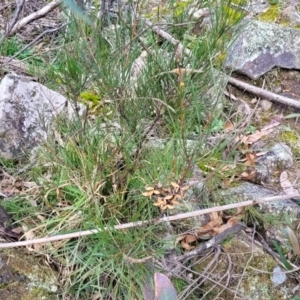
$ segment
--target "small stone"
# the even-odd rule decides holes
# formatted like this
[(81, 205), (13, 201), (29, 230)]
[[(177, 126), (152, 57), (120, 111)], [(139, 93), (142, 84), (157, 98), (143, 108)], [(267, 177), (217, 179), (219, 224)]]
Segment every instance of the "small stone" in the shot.
[(272, 107), (273, 103), (271, 101), (264, 99), (260, 101), (260, 105), (263, 111), (269, 111)]
[(287, 278), (286, 274), (283, 272), (282, 271), (280, 267), (278, 265), (275, 269), (274, 267), (273, 273), (271, 279), (274, 284), (275, 287), (285, 282)]
[(277, 86), (273, 88), (273, 92), (278, 94), (282, 92), (282, 87), (281, 86)]

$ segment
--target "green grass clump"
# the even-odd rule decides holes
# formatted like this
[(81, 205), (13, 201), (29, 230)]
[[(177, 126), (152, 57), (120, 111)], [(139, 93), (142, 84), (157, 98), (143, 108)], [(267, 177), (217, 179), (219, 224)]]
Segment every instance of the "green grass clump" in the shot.
[[(227, 120), (224, 113), (223, 88), (226, 82), (213, 68), (217, 59), (226, 49), (228, 36), (242, 17), (240, 13), (227, 8), (231, 1), (198, 1), (197, 8), (210, 7), (212, 15), (211, 26), (201, 37), (193, 38), (194, 23), (190, 21), (189, 5), (174, 6), (175, 1), (167, 1), (165, 22), (176, 25), (165, 29), (186, 46), (192, 37), (191, 55), (187, 56), (176, 54), (176, 47), (167, 41), (162, 41), (139, 19), (131, 23), (120, 15), (115, 26), (105, 27), (98, 20), (91, 25), (72, 17), (65, 33), (60, 36), (61, 47), (43, 58), (45, 65), (40, 68), (42, 81), (52, 88), (61, 92), (76, 103), (82, 101), (92, 102), (92, 107), (104, 104), (95, 115), (88, 112), (84, 117), (77, 116), (71, 121), (63, 117), (57, 120), (46, 142), (36, 154), (36, 164), (26, 176), (36, 183), (33, 202), (32, 195), (21, 195), (12, 203), (6, 202), (6, 207), (14, 216), (16, 221), (26, 225), (36, 237), (104, 227), (112, 228), (91, 236), (54, 243), (43, 246), (43, 252), (49, 253), (66, 275), (63, 293), (75, 295), (76, 299), (90, 299), (99, 292), (101, 299), (142, 299), (142, 285), (153, 273), (152, 267), (146, 264), (130, 264), (126, 257), (140, 259), (148, 256), (161, 257), (164, 243), (161, 226), (154, 225), (120, 231), (112, 230), (114, 225), (141, 220), (148, 220), (159, 216), (159, 211), (153, 205), (153, 201), (141, 195), (146, 186), (153, 186), (159, 182), (165, 185), (175, 181), (182, 183), (190, 176), (194, 165), (204, 160), (206, 165), (210, 163), (208, 157), (220, 159), (225, 145), (215, 145), (213, 151), (208, 140), (212, 133), (221, 132)], [(145, 67), (135, 79), (132, 75), (132, 67), (145, 49), (147, 54), (144, 59)], [(177, 75), (174, 69), (190, 69), (203, 72), (183, 72)], [(154, 137), (154, 146), (149, 146), (149, 140)], [(193, 136), (197, 137), (194, 143), (190, 143)], [(206, 155), (211, 150), (213, 155)]]

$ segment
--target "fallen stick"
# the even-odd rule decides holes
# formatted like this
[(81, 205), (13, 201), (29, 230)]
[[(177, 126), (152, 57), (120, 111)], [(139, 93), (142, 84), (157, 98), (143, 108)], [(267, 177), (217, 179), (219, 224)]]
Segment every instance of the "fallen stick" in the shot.
[(257, 87), (254, 86), (232, 77), (229, 77), (227, 82), (235, 86), (240, 89), (244, 90), (260, 97), (269, 99), (270, 100), (276, 102), (296, 108), (300, 108), (300, 101), (283, 96), (274, 93), (264, 89)]
[(183, 45), (180, 41), (176, 39), (171, 35), (165, 31), (160, 28), (159, 26), (155, 25), (148, 19), (144, 19), (145, 24), (150, 27), (152, 28), (152, 30), (175, 46), (176, 46), (187, 56), (191, 56), (191, 51)]
[(58, 6), (62, 1), (63, 0), (53, 0), (53, 1), (47, 4), (46, 6), (39, 10), (25, 17), (17, 22), (13, 27), (8, 34), (8, 36), (11, 36), (17, 32), (23, 27), (34, 20), (38, 19), (42, 17)]
[[(261, 88), (259, 88), (232, 77), (228, 77), (228, 82), (233, 85), (237, 87), (260, 97), (269, 99), (270, 100), (276, 102), (296, 108), (300, 108), (300, 101), (276, 94)], [(158, 26), (153, 24), (150, 20), (144, 19), (146, 25), (152, 28), (152, 30), (172, 44), (178, 47), (186, 56), (190, 57), (192, 53), (189, 49), (184, 47), (184, 46), (181, 42), (177, 40), (171, 35), (162, 29)]]
[(117, 225), (110, 227), (104, 227), (102, 230), (101, 228), (64, 234), (48, 237), (41, 238), (30, 240), (16, 242), (6, 243), (0, 243), (0, 248), (10, 248), (50, 242), (73, 238), (77, 238), (90, 235), (96, 234), (103, 231), (111, 229), (120, 230), (142, 226), (152, 224), (157, 224), (163, 222), (175, 221), (176, 220), (199, 216), (213, 212), (221, 211), (247, 206), (254, 205), (266, 202), (284, 200), (292, 198), (300, 198), (300, 193), (295, 194), (274, 196), (262, 198), (257, 200), (250, 200), (231, 204), (209, 208), (186, 213), (183, 213), (172, 216), (152, 220), (144, 221), (140, 221), (128, 223)]

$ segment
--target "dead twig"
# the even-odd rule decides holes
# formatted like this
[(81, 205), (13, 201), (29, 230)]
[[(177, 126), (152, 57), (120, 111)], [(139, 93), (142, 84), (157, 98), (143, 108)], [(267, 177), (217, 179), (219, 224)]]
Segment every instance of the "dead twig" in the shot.
[(200, 255), (208, 249), (212, 247), (214, 247), (218, 245), (228, 237), (229, 235), (234, 234), (246, 228), (245, 224), (239, 223), (225, 230), (221, 233), (215, 236), (208, 241), (206, 242), (201, 244), (200, 246), (193, 250), (188, 252), (185, 254), (181, 256), (177, 257), (177, 260), (181, 261), (191, 257)]
[(17, 6), (13, 19), (8, 23), (6, 31), (4, 37), (5, 37), (9, 36), (12, 29), (14, 27), (18, 20), (20, 16), (22, 10), (24, 6), (25, 0), (21, 0), (17, 1)]
[(259, 97), (266, 98), (272, 101), (276, 102), (296, 108), (300, 108), (300, 101), (283, 96), (274, 93), (264, 89), (257, 87), (254, 86), (232, 77), (229, 77), (227, 82), (235, 86), (240, 89), (244, 90), (258, 96)]
[(41, 9), (33, 13), (18, 21), (12, 28), (8, 34), (8, 36), (12, 36), (13, 35), (26, 25), (31, 22), (44, 16), (58, 6), (63, 1), (61, 0), (54, 0)]
[[(215, 250), (215, 252), (214, 256), (206, 266), (203, 271), (199, 274), (197, 278), (192, 281), (180, 294), (178, 298), (178, 300), (188, 299), (188, 296), (201, 286), (205, 281), (208, 277), (209, 278), (213, 277), (212, 273), (217, 266), (218, 264), (219, 257), (221, 253), (221, 249), (218, 245)], [(203, 275), (201, 274), (205, 275), (207, 276), (201, 276)]]
[[(232, 77), (228, 77), (228, 83), (229, 83), (237, 87), (260, 97), (266, 98), (272, 101), (276, 102), (296, 108), (300, 108), (300, 101), (276, 94), (261, 88), (259, 88)], [(182, 51), (183, 54), (187, 56), (191, 56), (191, 52), (189, 49), (185, 48), (183, 44), (168, 33), (160, 28), (158, 25), (154, 25), (150, 20), (144, 19), (146, 25), (152, 28), (152, 30), (169, 42), (178, 47), (178, 49)]]
[(22, 49), (17, 52), (7, 61), (3, 65), (8, 64), (15, 58), (26, 50), (30, 47), (35, 44), (46, 34), (52, 33), (58, 31), (67, 25), (65, 22), (64, 24), (63, 24), (56, 28), (51, 29), (49, 28), (44, 31), (34, 39), (28, 44), (22, 48)]
[(160, 28), (159, 26), (155, 25), (148, 19), (144, 19), (145, 24), (148, 26), (159, 35), (169, 42), (175, 46), (177, 46), (179, 50), (185, 54), (187, 56), (191, 56), (191, 52), (189, 49), (185, 48), (183, 44), (178, 40), (177, 40), (172, 36), (168, 33)]
[(90, 235), (97, 234), (100, 232), (111, 229), (119, 230), (147, 225), (154, 224), (188, 218), (211, 213), (212, 212), (222, 211), (246, 206), (255, 205), (266, 202), (283, 200), (293, 198), (300, 198), (300, 194), (292, 194), (290, 195), (284, 195), (268, 197), (263, 198), (255, 200), (250, 200), (231, 204), (209, 208), (187, 213), (183, 213), (172, 216), (152, 220), (144, 221), (140, 221), (122, 224), (111, 227), (107, 227), (83, 231), (79, 231), (71, 233), (48, 237), (12, 243), (0, 243), (0, 248), (8, 248), (24, 246), (30, 245), (50, 242), (67, 239), (73, 238), (77, 238)]

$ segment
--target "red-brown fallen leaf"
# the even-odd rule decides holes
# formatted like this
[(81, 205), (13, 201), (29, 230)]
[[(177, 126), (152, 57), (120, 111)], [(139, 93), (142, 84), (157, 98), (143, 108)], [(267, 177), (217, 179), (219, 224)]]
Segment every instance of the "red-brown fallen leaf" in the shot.
[(220, 226), (221, 227), (215, 228), (213, 230), (214, 234), (219, 234), (226, 230), (227, 229), (235, 225), (236, 223), (237, 225), (237, 221), (235, 219), (231, 218), (227, 223)]

